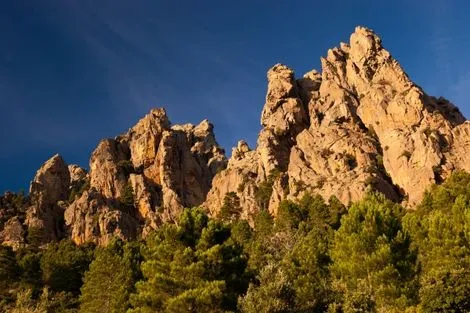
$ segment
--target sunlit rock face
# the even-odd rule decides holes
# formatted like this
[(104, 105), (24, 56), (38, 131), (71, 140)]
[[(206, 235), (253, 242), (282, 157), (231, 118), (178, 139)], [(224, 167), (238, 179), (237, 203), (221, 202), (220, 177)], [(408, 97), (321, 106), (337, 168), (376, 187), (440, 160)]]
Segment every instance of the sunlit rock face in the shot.
[(379, 37), (370, 29), (357, 26), (349, 41), (329, 50), (321, 60), (321, 71), (313, 70), (296, 79), (293, 69), (278, 63), (267, 71), (267, 93), (261, 117), (261, 128), (255, 148), (240, 140), (228, 160), (215, 138), (213, 125), (205, 119), (197, 125), (188, 124), (172, 125), (164, 109), (153, 109), (125, 133), (115, 138), (102, 140), (91, 155), (88, 172), (76, 165), (67, 165), (60, 155), (55, 155), (41, 166), (31, 183), (30, 196), (19, 208), (14, 206), (15, 196), (10, 193), (0, 197), (0, 242), (16, 249), (32, 243), (33, 238), (39, 245), (69, 237), (76, 243), (94, 242), (105, 246), (113, 237), (128, 239), (142, 238), (165, 222), (174, 222), (184, 207), (203, 206), (212, 216), (218, 216), (226, 195), (235, 193), (240, 201), (241, 217), (250, 221), (256, 212), (265, 209), (275, 215), (281, 200), (301, 198), (307, 192), (322, 195), (326, 200), (335, 195), (344, 205), (359, 199), (371, 190), (380, 191), (393, 200), (411, 207), (421, 200), (426, 188), (447, 178), (452, 171), (460, 169), (470, 171), (470, 125), (455, 106), (445, 99), (429, 96), (407, 76), (399, 64), (383, 46)]
[(341, 43), (339, 47), (330, 49), (325, 57), (321, 58), (322, 72), (313, 70), (296, 80), (293, 71), (284, 65), (277, 64), (268, 71), (268, 89), (261, 119), (262, 130), (259, 135), (257, 147), (248, 151), (239, 145), (234, 151), (226, 169), (215, 176), (213, 186), (204, 205), (216, 216), (227, 192), (235, 192), (239, 196), (244, 217), (261, 208), (256, 203), (256, 186), (269, 180), (272, 190), (268, 208), (274, 215), (280, 200), (299, 198), (306, 192), (318, 193), (327, 199), (334, 195), (346, 204), (359, 199), (370, 190), (378, 190), (391, 199), (410, 205), (417, 203), (431, 184), (441, 182), (455, 169), (470, 170), (469, 156), (470, 140), (469, 133), (470, 125), (455, 106), (443, 98), (438, 99), (428, 95), (418, 86), (411, 81), (399, 64), (383, 46), (381, 40), (372, 30), (358, 26), (351, 36), (349, 44)]
[[(227, 162), (223, 150), (216, 142), (212, 124), (206, 120), (197, 125), (188, 124), (180, 125), (171, 125), (164, 109), (154, 109), (126, 133), (113, 139), (103, 140), (94, 151), (90, 160), (90, 190), (85, 192), (65, 210), (65, 224), (73, 241), (77, 243), (92, 241), (104, 245), (114, 236), (126, 239), (144, 236), (164, 222), (173, 222), (184, 207), (193, 207), (202, 204), (211, 186), (212, 179), (216, 173), (225, 167)], [(132, 204), (126, 203), (130, 191)]]

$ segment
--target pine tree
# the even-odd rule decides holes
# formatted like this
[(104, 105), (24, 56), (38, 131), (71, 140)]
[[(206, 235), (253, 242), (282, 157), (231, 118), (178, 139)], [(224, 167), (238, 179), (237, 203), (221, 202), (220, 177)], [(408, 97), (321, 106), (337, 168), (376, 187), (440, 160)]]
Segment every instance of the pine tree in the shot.
[(457, 313), (470, 311), (470, 246), (470, 174), (461, 172), (455, 172), (440, 186), (435, 185), (426, 194), (417, 211), (407, 213), (405, 220), (405, 225), (408, 232), (412, 234), (415, 246), (419, 251), (418, 258), (421, 266), (419, 295), (420, 301), (419, 309), (423, 312), (446, 312)]
[(5, 312), (14, 313), (76, 313), (75, 306), (76, 302), (74, 298), (72, 298), (70, 294), (62, 293), (52, 293), (47, 287), (43, 288), (41, 293), (38, 297), (34, 297), (31, 289), (21, 290), (17, 293), (16, 303)]
[(116, 239), (105, 248), (101, 248), (97, 250), (95, 257), (84, 277), (84, 283), (81, 289), (80, 303), (80, 313), (97, 313), (104, 312), (115, 313), (126, 312), (129, 307), (129, 295), (133, 289), (135, 274), (133, 271), (133, 260), (135, 251), (129, 251), (129, 244), (125, 244), (121, 241)]
[(224, 221), (231, 222), (236, 220), (240, 217), (241, 209), (240, 204), (240, 200), (236, 193), (234, 192), (230, 192), (225, 195), (223, 203), (223, 206), (221, 207), (219, 217)]
[(51, 288), (51, 291), (58, 292), (63, 291), (78, 294), (82, 283), (82, 277), (92, 260), (93, 256), (93, 251), (85, 246), (77, 246), (69, 240), (64, 240), (58, 243), (53, 243), (49, 245), (42, 255), (41, 260), (41, 267), (43, 282)]
[(401, 312), (414, 301), (416, 286), (414, 278), (416, 266), (415, 255), (410, 248), (410, 239), (401, 227), (401, 218), (404, 212), (400, 206), (387, 200), (382, 195), (374, 194), (368, 196), (363, 200), (352, 205), (347, 214), (341, 219), (341, 226), (336, 233), (331, 251), (331, 255), (333, 262), (331, 269), (333, 276), (333, 284), (337, 290), (343, 294), (343, 312), (358, 312), (358, 310)]
[(242, 312), (324, 312), (332, 298), (328, 267), (330, 263), (328, 252), (329, 244), (333, 231), (329, 225), (330, 218), (328, 206), (321, 197), (308, 196), (303, 198), (301, 202), (284, 201), (280, 204), (273, 231), (260, 238), (255, 239), (249, 250), (250, 258), (258, 259), (261, 251), (265, 259), (257, 263), (255, 270), (259, 269), (258, 282), (251, 283), (246, 295), (240, 299), (239, 305)]
[(210, 219), (200, 209), (187, 209), (182, 214), (177, 225), (166, 224), (147, 239), (144, 251), (144, 261), (141, 266), (144, 279), (136, 284), (136, 293), (131, 296), (131, 302), (134, 308), (129, 312), (222, 312), (235, 309), (237, 297), (246, 290), (247, 284), (245, 276), (246, 261), (242, 255), (241, 249), (230, 240), (230, 230), (227, 226)]
[(135, 204), (134, 191), (132, 185), (128, 182), (124, 187), (122, 191), (121, 197), (119, 199), (120, 203), (127, 209), (133, 207)]
[(248, 313), (263, 312), (297, 312), (324, 312), (332, 298), (332, 292), (330, 287), (328, 267), (330, 260), (327, 254), (328, 250), (328, 233), (324, 229), (316, 228), (311, 230), (308, 234), (297, 241), (292, 250), (288, 251), (280, 261), (270, 260), (267, 265), (262, 268), (258, 277), (259, 284), (254, 283), (250, 284), (247, 294), (240, 299), (239, 306), (242, 312)]
[(250, 284), (247, 293), (239, 301), (239, 308), (242, 313), (257, 313), (261, 312), (272, 313), (295, 313), (294, 299), (295, 299), (292, 283), (290, 278), (286, 272), (274, 262), (269, 262), (260, 272), (258, 285)]
[(19, 273), (19, 269), (15, 258), (15, 254), (11, 247), (4, 246), (0, 245), (0, 310), (4, 303), (11, 301), (13, 287), (18, 279)]
[(16, 261), (16, 257), (11, 247), (0, 245), (0, 283), (6, 283), (14, 281), (17, 277), (19, 273), (19, 269)]

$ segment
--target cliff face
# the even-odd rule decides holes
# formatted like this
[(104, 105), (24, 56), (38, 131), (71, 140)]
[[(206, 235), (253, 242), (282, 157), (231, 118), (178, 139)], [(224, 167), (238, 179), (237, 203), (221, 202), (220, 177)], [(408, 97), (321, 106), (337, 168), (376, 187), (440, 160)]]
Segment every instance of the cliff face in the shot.
[[(291, 69), (279, 64), (268, 71), (268, 89), (261, 121), (263, 128), (259, 135), (256, 149), (250, 152), (238, 153), (243, 144), (236, 148), (227, 168), (216, 176), (205, 205), (216, 215), (227, 192), (236, 192), (242, 202), (241, 206), (249, 212), (257, 209), (255, 186), (267, 181), (274, 187), (268, 203), (269, 210), (274, 213), (280, 199), (300, 197), (306, 191), (317, 193), (327, 198), (334, 195), (344, 203), (360, 199), (368, 189), (379, 190), (394, 200), (412, 204), (419, 201), (427, 187), (444, 179), (455, 169), (469, 170), (469, 137), (470, 125), (456, 107), (443, 98), (437, 99), (428, 95), (418, 86), (411, 81), (398, 63), (382, 45), (380, 38), (369, 29), (357, 27), (348, 44), (341, 43), (340, 47), (329, 50), (326, 57), (321, 59), (322, 73), (313, 70), (296, 80)], [(268, 176), (274, 170), (275, 175)]]
[(164, 109), (154, 109), (126, 133), (113, 139), (106, 139), (100, 142), (90, 158), (89, 173), (75, 165), (67, 166), (59, 154), (53, 157), (42, 165), (31, 184), (30, 198), (18, 208), (12, 204), (15, 196), (8, 194), (1, 198), (0, 211), (6, 211), (0, 217), (0, 241), (17, 248), (27, 244), (43, 244), (53, 240), (69, 237), (76, 243), (93, 242), (106, 245), (112, 237), (117, 236), (126, 239), (134, 239), (144, 235), (164, 222), (172, 222), (184, 207), (192, 207), (202, 204), (211, 186), (213, 176), (227, 165), (223, 150), (217, 144), (213, 131), (213, 126), (206, 119), (198, 125), (171, 125)]
[[(225, 167), (226, 161), (223, 150), (216, 143), (212, 126), (206, 119), (196, 126), (189, 124), (171, 126), (165, 111), (161, 109), (154, 109), (125, 134), (113, 139), (108, 139), (101, 142), (93, 153), (90, 162), (90, 171), (89, 176), (90, 188), (68, 206), (65, 212), (65, 224), (73, 241), (80, 243), (91, 241), (103, 244), (115, 235), (124, 238), (135, 238), (157, 227), (163, 222), (172, 222), (184, 207), (198, 206), (203, 202), (216, 172)], [(130, 195), (132, 203), (128, 203)]]
[(348, 44), (329, 50), (326, 57), (321, 59), (322, 71), (312, 70), (298, 79), (287, 66), (277, 64), (267, 72), (268, 87), (261, 119), (262, 128), (255, 148), (251, 150), (243, 140), (233, 150), (229, 161), (215, 139), (212, 126), (206, 119), (198, 125), (171, 125), (164, 109), (154, 109), (126, 133), (115, 138), (101, 141), (91, 156), (88, 173), (76, 165), (67, 165), (59, 155), (54, 156), (39, 169), (31, 185), (29, 200), (19, 201), (9, 193), (0, 198), (0, 242), (17, 247), (36, 241), (40, 244), (66, 237), (78, 243), (90, 241), (105, 245), (114, 235), (126, 239), (144, 236), (164, 222), (172, 222), (184, 207), (203, 206), (213, 215), (218, 215), (227, 193), (234, 192), (240, 198), (242, 218), (250, 219), (252, 214), (261, 209), (268, 209), (274, 216), (280, 200), (300, 197), (306, 192), (318, 193), (327, 199), (335, 195), (345, 204), (361, 198), (370, 189), (382, 191), (388, 198), (408, 204), (414, 204), (420, 200), (426, 188), (445, 179), (455, 169), (470, 171), (470, 125), (455, 106), (444, 99), (431, 97), (411, 81), (398, 63), (382, 45), (380, 38), (369, 29), (357, 27)]

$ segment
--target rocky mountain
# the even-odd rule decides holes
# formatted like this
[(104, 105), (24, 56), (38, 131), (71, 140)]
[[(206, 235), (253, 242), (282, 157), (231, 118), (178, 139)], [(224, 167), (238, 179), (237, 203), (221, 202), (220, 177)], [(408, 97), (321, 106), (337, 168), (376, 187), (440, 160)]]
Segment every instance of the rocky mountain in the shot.
[[(321, 58), (322, 72), (312, 70), (296, 80), (292, 70), (283, 65), (277, 64), (268, 71), (268, 90), (261, 120), (263, 128), (259, 135), (257, 147), (251, 151), (243, 141), (234, 149), (226, 170), (216, 175), (205, 204), (215, 215), (223, 203), (224, 195), (230, 192), (236, 192), (247, 215), (262, 206), (266, 206), (274, 215), (281, 199), (298, 197), (305, 192), (317, 193), (326, 198), (336, 196), (345, 204), (361, 198), (368, 189), (379, 190), (391, 199), (413, 205), (419, 201), (427, 187), (434, 183), (439, 183), (455, 169), (469, 170), (470, 125), (456, 107), (447, 100), (430, 96), (410, 80), (399, 64), (383, 46), (379, 37), (371, 30), (359, 26), (351, 36), (349, 44), (341, 43), (339, 47), (328, 50), (327, 57)], [(256, 193), (262, 183), (272, 186), (267, 195)]]
[(125, 239), (141, 237), (165, 222), (172, 222), (184, 207), (203, 206), (213, 215), (218, 215), (228, 193), (239, 198), (242, 218), (251, 219), (253, 213), (266, 208), (275, 216), (279, 201), (301, 197), (306, 192), (319, 194), (327, 199), (334, 196), (345, 204), (360, 199), (370, 190), (380, 191), (391, 199), (410, 205), (417, 203), (431, 184), (441, 182), (455, 169), (470, 171), (470, 124), (455, 106), (445, 99), (430, 96), (410, 80), (399, 64), (383, 46), (379, 37), (369, 29), (357, 27), (348, 42), (329, 50), (326, 57), (321, 58), (322, 71), (312, 70), (298, 79), (286, 65), (277, 64), (267, 72), (268, 88), (261, 119), (262, 128), (255, 148), (251, 149), (243, 139), (234, 149), (228, 161), (215, 139), (212, 124), (205, 120), (198, 125), (171, 125), (164, 109), (154, 109), (126, 133), (115, 138), (101, 141), (91, 156), (88, 173), (77, 165), (69, 165), (57, 154), (39, 168), (31, 184), (29, 197), (24, 199), (10, 193), (0, 197), (0, 242), (16, 247), (28, 244), (41, 244), (67, 236), (79, 244), (89, 241), (105, 245), (114, 235)]

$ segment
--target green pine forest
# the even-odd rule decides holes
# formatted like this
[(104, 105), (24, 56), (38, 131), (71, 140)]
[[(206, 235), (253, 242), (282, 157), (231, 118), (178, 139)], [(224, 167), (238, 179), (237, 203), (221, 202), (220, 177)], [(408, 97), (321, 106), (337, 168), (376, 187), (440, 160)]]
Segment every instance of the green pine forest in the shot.
[(35, 247), (33, 243), (27, 248), (17, 251), (0, 245), (0, 311), (15, 313), (77, 312), (82, 313), (218, 312), (274, 313), (307, 312), (470, 312), (470, 174), (456, 171), (443, 184), (430, 187), (420, 204), (410, 211), (372, 191), (363, 199), (345, 207), (334, 197), (327, 199), (308, 194), (296, 202), (282, 201), (275, 219), (264, 209), (252, 217), (253, 226), (240, 219), (240, 202), (235, 193), (227, 194), (220, 216), (211, 219), (201, 208), (189, 208), (183, 211), (176, 223), (163, 225), (143, 240), (130, 242), (114, 239), (106, 248), (88, 244), (77, 246), (68, 240), (50, 244), (46, 247)]

